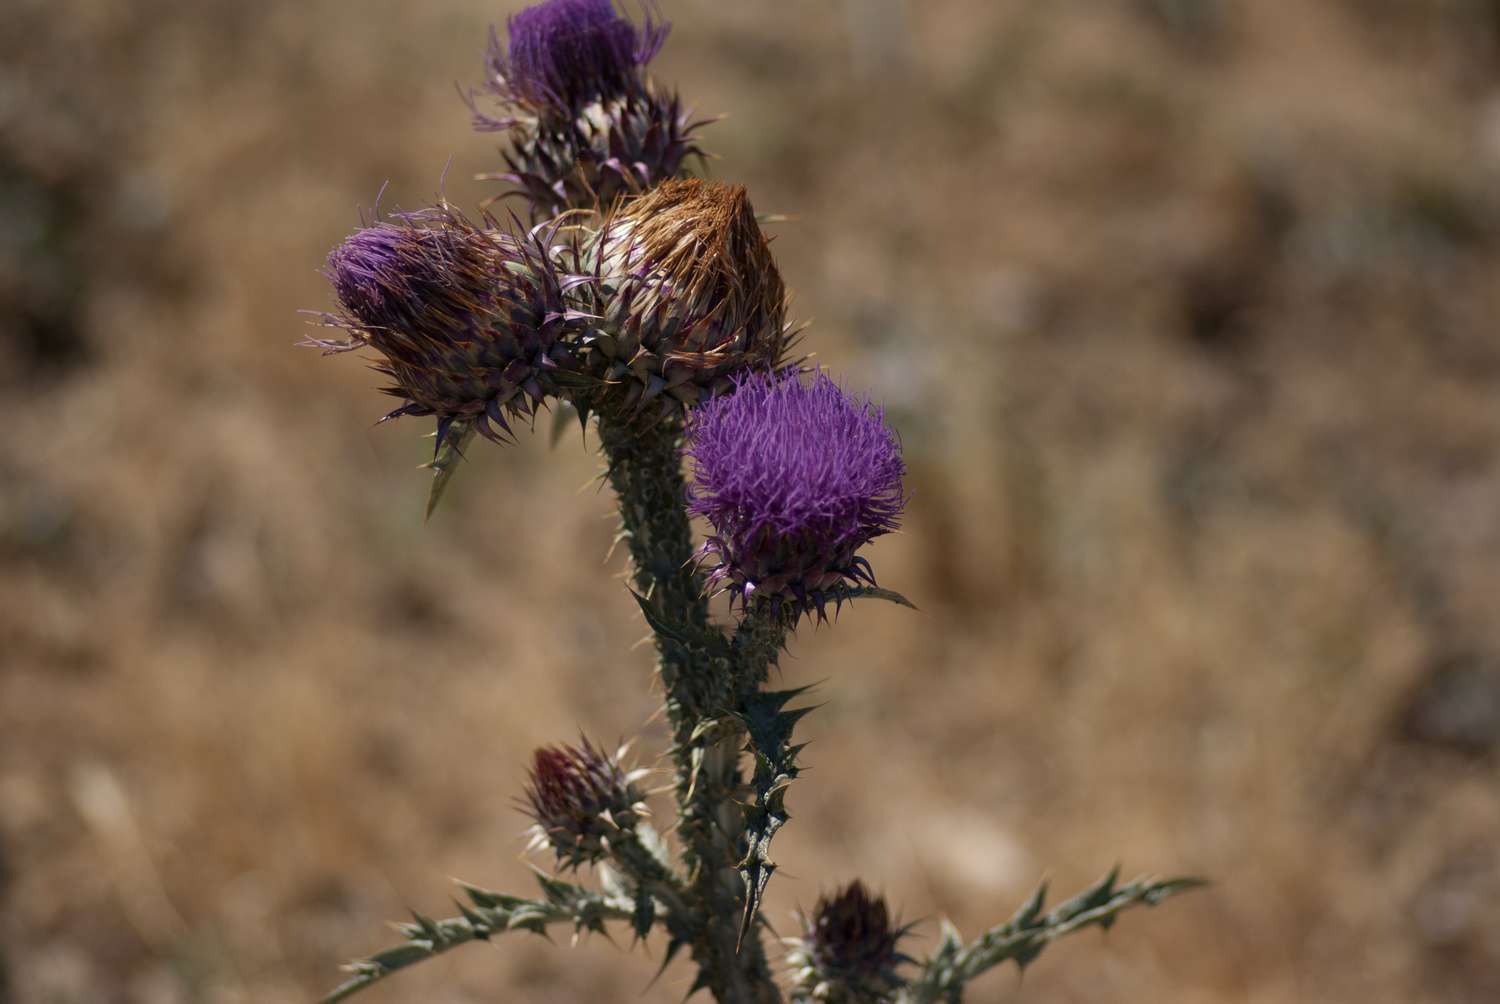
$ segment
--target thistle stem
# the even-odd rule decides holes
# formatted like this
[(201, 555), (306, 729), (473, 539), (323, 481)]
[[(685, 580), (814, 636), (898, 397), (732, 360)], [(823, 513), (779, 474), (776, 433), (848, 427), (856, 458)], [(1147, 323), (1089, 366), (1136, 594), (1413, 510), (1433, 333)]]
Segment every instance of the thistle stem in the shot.
[(745, 891), (736, 867), (744, 855), (743, 781), (739, 764), (742, 733), (725, 714), (736, 706), (748, 676), (763, 680), (765, 666), (747, 671), (740, 663), (745, 655), (710, 623), (702, 581), (692, 567), (693, 547), (680, 459), (681, 422), (665, 419), (649, 426), (621, 417), (600, 415), (599, 432), (633, 565), (632, 583), (651, 611), (667, 714), (673, 734), (673, 757), (682, 856), (689, 878), (687, 894), (697, 920), (691, 950), (700, 971), (694, 986), (708, 989), (721, 1004), (779, 1004), (781, 997), (770, 972), (757, 926), (741, 942), (739, 934)]
[(643, 890), (661, 903), (667, 909), (666, 926), (674, 938), (690, 939), (695, 935), (696, 923), (685, 897), (686, 891), (678, 876), (646, 848), (634, 831), (627, 831), (611, 842), (611, 855), (617, 865)]

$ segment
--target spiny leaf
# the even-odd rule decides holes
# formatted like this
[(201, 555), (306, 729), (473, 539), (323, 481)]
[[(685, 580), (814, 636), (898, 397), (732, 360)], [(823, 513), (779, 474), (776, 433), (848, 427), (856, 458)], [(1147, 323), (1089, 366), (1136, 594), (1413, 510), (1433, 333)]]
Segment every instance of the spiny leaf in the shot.
[(1018, 910), (1009, 922), (1010, 928), (1018, 930), (1033, 926), (1036, 919), (1039, 915), (1044, 904), (1048, 885), (1047, 881), (1043, 881), (1034, 893)]
[(657, 635), (684, 645), (693, 645), (702, 640), (694, 637), (690, 629), (674, 624), (663, 616), (648, 599), (631, 589), (631, 594), (636, 600), (649, 625)]
[(635, 908), (631, 921), (632, 928), (637, 940), (643, 940), (650, 932), (655, 921), (655, 901), (651, 894), (644, 889), (639, 889), (635, 897)]
[(550, 432), (550, 445), (555, 448), (571, 424), (575, 421), (586, 444), (588, 424), (591, 412), (587, 404), (579, 404), (569, 401), (559, 401), (554, 408), (552, 426)]
[(1125, 909), (1140, 905), (1152, 906), (1177, 893), (1207, 884), (1200, 879), (1187, 877), (1164, 880), (1138, 879), (1124, 886), (1117, 885), (1119, 869), (1115, 868), (1106, 876), (1046, 914), (1041, 914), (1047, 886), (1044, 882), (1008, 921), (987, 931), (971, 945), (963, 947), (956, 931), (945, 920), (939, 950), (923, 964), (923, 970), (908, 986), (900, 999), (911, 1004), (926, 1004), (959, 999), (966, 983), (1004, 961), (1013, 961), (1023, 970), (1052, 942), (1084, 927), (1095, 926), (1107, 929)]
[(649, 990), (657, 982), (676, 956), (689, 942), (682, 939), (673, 937), (669, 942), (662, 961), (656, 972), (645, 989)]
[(393, 972), (474, 940), (485, 940), (509, 930), (524, 929), (546, 936), (548, 925), (569, 922), (577, 929), (601, 931), (606, 920), (633, 920), (634, 903), (611, 900), (589, 890), (539, 873), (537, 878), (547, 896), (547, 900), (532, 900), (488, 891), (460, 883), (474, 906), (459, 904), (460, 918), (436, 920), (414, 912), (412, 921), (397, 925), (406, 937), (406, 942), (346, 966), (353, 975), (324, 998), (324, 1004), (342, 1001)]
[(455, 419), (448, 425), (436, 446), (435, 456), (428, 466), (432, 468), (434, 473), (426, 508), (425, 518), (430, 518), (450, 483), (464, 455), (464, 451), (477, 433), (474, 424), (464, 420)]
[(772, 839), (789, 818), (784, 805), (785, 790), (800, 772), (795, 760), (802, 746), (790, 743), (795, 724), (817, 706), (786, 710), (787, 703), (812, 688), (802, 688), (754, 693), (746, 696), (737, 715), (746, 727), (755, 761), (752, 783), (753, 797), (745, 812), (746, 853), (738, 868), (745, 887), (745, 900), (739, 934), (741, 943), (757, 918), (766, 885), (777, 867), (768, 854)]
[(1049, 914), (1048, 923), (1054, 925), (1063, 923), (1082, 913), (1102, 905), (1110, 900), (1114, 892), (1114, 885), (1120, 871), (1117, 864), (1105, 877), (1058, 906)]
[(1167, 880), (1158, 881), (1146, 891), (1142, 898), (1149, 905), (1155, 905), (1176, 894), (1198, 888), (1203, 888), (1212, 885), (1211, 881), (1202, 877), (1185, 876)]
[(387, 971), (399, 969), (432, 956), (434, 952), (432, 944), (411, 943), (384, 950), (370, 957), (369, 961)]
[(463, 882), (458, 883), (473, 903), (480, 908), (489, 909), (511, 910), (530, 902), (527, 898), (494, 892)]
[(881, 587), (869, 586), (851, 586), (841, 592), (840, 599), (854, 599), (866, 597), (884, 600), (914, 610), (918, 609), (915, 604), (898, 592)]

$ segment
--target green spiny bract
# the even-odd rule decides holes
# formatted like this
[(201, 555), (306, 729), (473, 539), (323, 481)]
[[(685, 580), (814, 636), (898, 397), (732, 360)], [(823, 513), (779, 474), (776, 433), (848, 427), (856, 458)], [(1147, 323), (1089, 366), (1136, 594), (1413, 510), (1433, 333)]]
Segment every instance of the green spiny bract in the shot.
[(785, 287), (743, 187), (686, 179), (667, 182), (624, 205), (593, 232), (578, 235), (569, 270), (593, 276), (592, 283), (578, 287), (582, 310), (595, 318), (578, 336), (585, 371), (594, 378), (598, 403), (630, 411), (655, 409), (669, 415), (710, 395), (731, 389), (733, 373), (780, 366), (788, 346)]
[(811, 917), (803, 917), (803, 936), (789, 940), (787, 960), (793, 981), (792, 999), (847, 1004), (875, 1004), (887, 1001), (905, 982), (895, 969), (909, 959), (896, 950), (907, 929), (892, 924), (884, 898), (869, 893), (858, 879), (834, 895), (820, 898)]
[(566, 280), (555, 269), (545, 249), (547, 237), (539, 230), (518, 236), (491, 225), (477, 226), (446, 203), (433, 209), (398, 215), (357, 231), (330, 253), (327, 270), (342, 310), (328, 319), (351, 332), (348, 341), (310, 341), (331, 352), (370, 346), (382, 356), (373, 367), (393, 381), (383, 391), (404, 401), (384, 418), (429, 414), (438, 417), (438, 450), (442, 451), (451, 429), (472, 429), (496, 441), (510, 432), (510, 419), (530, 416), (545, 399), (558, 391), (557, 376), (576, 366), (572, 342), (563, 337), (572, 321), (562, 292)]
[(643, 794), (635, 784), (643, 772), (625, 770), (618, 756), (611, 757), (582, 737), (578, 746), (555, 746), (536, 749), (525, 790), (523, 808), (534, 820), (532, 847), (550, 846), (564, 868), (598, 861), (608, 853), (610, 840), (617, 834), (633, 829), (646, 813)]

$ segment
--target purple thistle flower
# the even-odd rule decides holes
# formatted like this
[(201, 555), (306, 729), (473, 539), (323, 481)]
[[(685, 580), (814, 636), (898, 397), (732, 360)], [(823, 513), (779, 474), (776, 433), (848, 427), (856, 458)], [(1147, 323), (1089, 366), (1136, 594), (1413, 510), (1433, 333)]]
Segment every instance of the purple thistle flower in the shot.
[(814, 610), (821, 618), (826, 602), (840, 602), (851, 585), (875, 584), (869, 564), (855, 552), (874, 538), (897, 529), (906, 500), (901, 486), (905, 471), (896, 434), (884, 423), (883, 412), (862, 398), (851, 398), (821, 371), (808, 386), (794, 373), (760, 373), (742, 379), (731, 394), (712, 399), (689, 412), (685, 451), (692, 463), (688, 511), (707, 520), (714, 531), (697, 553), (700, 560), (715, 565), (708, 578), (710, 590), (728, 589), (745, 604), (760, 596), (794, 616)]
[(571, 364), (572, 352), (559, 338), (569, 321), (560, 278), (548, 259), (542, 242), (535, 234), (522, 238), (497, 230), (478, 228), (447, 205), (421, 212), (398, 215), (355, 232), (329, 254), (327, 273), (343, 309), (329, 319), (352, 332), (348, 342), (310, 341), (314, 345), (336, 352), (369, 345), (384, 357), (374, 367), (394, 382), (383, 391), (405, 401), (385, 419), (408, 415), (436, 415), (439, 421), (438, 449), (442, 448), (450, 424), (460, 420), (493, 440), (509, 433), (508, 418), (528, 415), (555, 388), (555, 379)]
[(648, 16), (640, 29), (618, 12), (610, 0), (548, 0), (514, 14), (507, 23), (508, 45), (492, 30), (486, 61), (489, 89), (505, 104), (522, 106), (544, 118), (570, 120), (589, 102), (622, 97), (642, 89), (641, 69), (657, 54), (671, 27)]

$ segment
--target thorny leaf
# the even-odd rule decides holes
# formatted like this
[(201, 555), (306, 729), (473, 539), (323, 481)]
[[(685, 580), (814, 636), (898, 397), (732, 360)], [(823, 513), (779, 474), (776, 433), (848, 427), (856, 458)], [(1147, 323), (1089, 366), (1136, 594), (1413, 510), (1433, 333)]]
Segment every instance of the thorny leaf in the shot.
[(346, 966), (352, 976), (323, 999), (323, 1004), (341, 1001), (398, 970), (440, 954), (459, 945), (517, 929), (529, 930), (545, 936), (549, 924), (571, 923), (575, 932), (585, 930), (603, 932), (606, 919), (636, 922), (638, 907), (634, 900), (609, 897), (577, 885), (540, 873), (536, 876), (546, 899), (534, 900), (488, 891), (466, 884), (460, 884), (472, 905), (458, 904), (461, 917), (435, 920), (414, 912), (412, 921), (396, 926), (408, 941)]
[(972, 944), (964, 948), (957, 931), (945, 919), (939, 948), (923, 965), (923, 970), (898, 997), (901, 1004), (926, 1004), (959, 1000), (967, 983), (989, 969), (1010, 960), (1023, 969), (1038, 956), (1049, 943), (1090, 925), (1108, 929), (1123, 910), (1139, 905), (1154, 906), (1172, 895), (1208, 884), (1204, 880), (1188, 877), (1163, 880), (1138, 879), (1124, 886), (1117, 886), (1118, 866), (1105, 877), (1047, 913), (1042, 914), (1046, 891), (1045, 882), (1008, 921), (987, 931)]
[(741, 943), (758, 916), (765, 888), (777, 866), (769, 855), (770, 842), (789, 818), (784, 805), (785, 790), (800, 772), (795, 759), (803, 746), (789, 743), (796, 723), (816, 706), (786, 710), (785, 705), (812, 688), (803, 688), (755, 693), (746, 698), (738, 716), (747, 730), (755, 763), (752, 781), (753, 798), (745, 813), (747, 851), (738, 868), (745, 887), (745, 901), (739, 935)]
[(455, 420), (448, 425), (436, 446), (434, 458), (427, 466), (435, 472), (426, 507), (425, 518), (430, 518), (448, 487), (464, 456), (464, 452), (476, 434), (476, 427), (471, 423), (460, 420)]

